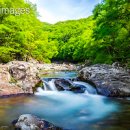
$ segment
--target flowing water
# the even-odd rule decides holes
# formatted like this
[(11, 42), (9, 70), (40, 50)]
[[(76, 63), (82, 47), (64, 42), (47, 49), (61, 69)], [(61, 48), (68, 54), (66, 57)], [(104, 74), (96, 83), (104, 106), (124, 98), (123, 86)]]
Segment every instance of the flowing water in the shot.
[[(11, 121), (18, 118), (19, 115), (29, 113), (29, 114), (33, 114), (50, 122), (58, 126), (68, 130), (130, 130), (130, 99), (118, 99), (108, 98), (101, 96), (97, 95), (96, 91), (93, 87), (86, 83), (78, 81), (79, 82), (75, 81), (72, 83), (77, 84), (84, 85), (86, 89), (85, 93), (81, 93), (79, 94), (66, 91), (59, 92), (56, 88), (54, 82), (55, 79), (51, 78), (68, 78), (76, 77), (76, 73), (74, 72), (57, 72), (55, 73), (50, 75), (46, 75), (44, 78), (44, 89), (40, 88), (38, 90), (35, 94), (34, 96), (20, 96), (0, 99), (0, 126), (3, 126), (10, 125)], [(52, 80), (47, 80), (49, 76)]]

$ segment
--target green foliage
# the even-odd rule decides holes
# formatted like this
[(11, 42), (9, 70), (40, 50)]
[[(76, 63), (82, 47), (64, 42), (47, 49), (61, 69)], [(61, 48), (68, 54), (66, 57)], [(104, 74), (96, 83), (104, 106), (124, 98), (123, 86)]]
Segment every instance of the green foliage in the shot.
[(50, 62), (50, 60), (53, 56), (53, 55), (57, 53), (57, 50), (54, 44), (48, 42), (48, 34), (45, 34), (43, 31), (43, 23), (38, 20), (37, 17), (36, 6), (28, 2), (29, 3), (24, 2), (24, 0), (19, 0), (15, 1), (9, 0), (1, 0), (0, 2), (1, 8), (6, 8), (10, 9), (11, 8), (16, 9), (21, 8), (26, 10), (30, 12), (28, 13), (19, 14), (18, 10), (16, 14), (11, 14), (8, 12), (7, 14), (1, 13), (0, 14), (0, 61), (3, 62), (7, 62), (11, 60), (17, 59), (18, 60), (29, 60), (30, 57), (34, 58), (37, 60), (44, 62)]
[[(105, 49), (105, 54), (103, 54), (111, 57), (110, 64), (112, 61), (127, 62), (128, 62), (130, 58), (130, 17), (130, 2), (127, 0), (105, 0), (100, 4), (98, 4), (95, 8), (93, 12), (94, 14), (94, 18), (96, 21), (96, 25), (94, 29), (94, 33), (93, 35), (95, 43), (94, 46), (96, 46), (97, 50), (97, 54), (100, 52), (104, 52)], [(104, 62), (106, 62), (106, 58), (104, 58)]]
[(63, 22), (60, 22), (54, 25), (45, 25), (43, 29), (49, 33), (49, 41), (53, 41), (57, 45), (58, 51), (58, 55), (57, 53), (56, 57), (53, 57), (54, 59), (70, 61), (77, 61), (75, 62), (84, 61), (87, 57), (88, 59), (86, 52), (87, 54), (87, 50), (89, 47), (91, 39), (92, 40), (91, 36), (93, 31), (94, 23), (95, 23), (92, 16), (91, 17), (78, 20), (71, 20)]
[(118, 61), (124, 63), (128, 63), (130, 60), (130, 6), (130, 2), (127, 0), (104, 0), (104, 1), (96, 6), (93, 12), (93, 16), (91, 16), (87, 18), (78, 20), (73, 20), (62, 22), (60, 22), (54, 25), (45, 25), (44, 28), (45, 31), (49, 32), (49, 41), (53, 41), (56, 43), (58, 50), (58, 54), (55, 58), (55, 59), (71, 61), (85, 61), (86, 59), (92, 62), (93, 63), (105, 63), (110, 64), (113, 62)]
[(113, 62), (118, 61), (130, 65), (130, 4), (129, 0), (103, 0), (102, 3), (98, 4), (93, 11), (93, 15), (87, 18), (82, 19), (78, 20), (71, 20), (63, 22), (59, 22), (53, 25), (47, 23), (43, 23), (38, 20), (37, 17), (38, 14), (36, 10), (36, 6), (31, 3), (27, 2), (23, 0), (0, 0), (1, 7), (6, 8), (13, 8), (15, 9), (20, 8), (29, 9), (29, 14), (25, 13), (20, 15), (18, 11), (16, 14), (4, 14), (0, 13), (0, 62), (7, 62), (14, 59), (19, 60), (29, 60), (31, 57), (39, 61), (45, 62), (49, 62), (53, 59), (56, 60), (71, 61), (78, 62), (89, 61), (94, 64), (97, 63), (105, 63), (110, 64)]
[(5, 63), (9, 61), (13, 60), (14, 56), (14, 55), (16, 52), (17, 51), (12, 48), (2, 47), (0, 47), (0, 61)]

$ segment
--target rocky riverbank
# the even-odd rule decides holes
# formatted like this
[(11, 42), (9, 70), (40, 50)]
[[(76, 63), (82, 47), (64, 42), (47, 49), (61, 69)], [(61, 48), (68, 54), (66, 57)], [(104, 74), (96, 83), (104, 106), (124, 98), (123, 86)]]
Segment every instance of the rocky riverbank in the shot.
[[(55, 63), (49, 64), (40, 64), (36, 62), (13, 61), (12, 61), (7, 64), (3, 65), (0, 65), (0, 96), (7, 96), (21, 94), (33, 94), (33, 92), (38, 86), (42, 85), (42, 82), (40, 78), (42, 74), (43, 75), (48, 73), (51, 71), (58, 71), (67, 70), (71, 71), (72, 70), (76, 70), (76, 66), (72, 64), (53, 64)], [(98, 93), (99, 94), (111, 97), (129, 97), (130, 95), (130, 71), (118, 66), (112, 65), (98, 64), (100, 65), (85, 66), (77, 72), (79, 72), (79, 74), (78, 79), (82, 81), (88, 82), (92, 84), (96, 89)]]
[(94, 65), (87, 67), (82, 68), (79, 72), (79, 79), (83, 81), (89, 82), (90, 83), (96, 87), (98, 93), (102, 95), (104, 95), (110, 97), (129, 97), (130, 95), (130, 73), (129, 69), (125, 69), (121, 67), (113, 65), (107, 65), (104, 64), (100, 65)]
[(41, 78), (40, 80), (41, 75), (48, 73), (49, 71), (53, 71), (70, 70), (75, 70), (76, 68), (74, 65), (70, 64), (40, 64), (36, 62), (32, 63), (34, 62), (15, 61), (13, 61), (4, 65), (0, 65), (0, 96), (16, 95), (19, 94), (32, 94), (35, 87), (40, 86), (41, 82)]

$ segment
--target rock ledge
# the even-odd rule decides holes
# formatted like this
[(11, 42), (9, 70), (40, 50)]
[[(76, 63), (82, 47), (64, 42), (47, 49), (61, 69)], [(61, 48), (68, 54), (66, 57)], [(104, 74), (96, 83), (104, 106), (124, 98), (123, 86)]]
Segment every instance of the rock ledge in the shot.
[(126, 97), (130, 96), (130, 75), (129, 71), (124, 69), (120, 67), (116, 67), (116, 66), (101, 64), (103, 65), (94, 65), (87, 67), (84, 68), (79, 71), (79, 76), (78, 76), (80, 80), (88, 82), (93, 84), (96, 88), (99, 94), (111, 97)]

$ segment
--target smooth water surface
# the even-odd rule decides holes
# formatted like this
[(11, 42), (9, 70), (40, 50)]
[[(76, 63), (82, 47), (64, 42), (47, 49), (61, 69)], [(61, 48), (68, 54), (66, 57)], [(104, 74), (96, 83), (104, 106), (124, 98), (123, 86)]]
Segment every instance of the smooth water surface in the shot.
[(48, 74), (43, 75), (42, 77), (45, 78), (76, 78), (77, 76), (77, 72), (73, 71), (53, 71)]
[[(66, 91), (62, 92), (54, 91), (45, 91), (41, 89), (39, 89), (37, 93), (33, 96), (22, 96), (7, 98), (0, 99), (0, 126), (6, 125), (10, 125), (11, 121), (18, 118), (18, 115), (30, 113), (28, 114), (33, 114), (50, 122), (55, 124), (56, 125), (66, 129), (77, 130), (130, 130), (130, 100), (128, 99), (117, 99), (107, 98), (102, 96), (89, 94), (87, 93), (79, 94), (75, 94), (71, 92)], [(70, 71), (70, 77), (74, 77), (74, 75), (72, 76)]]

